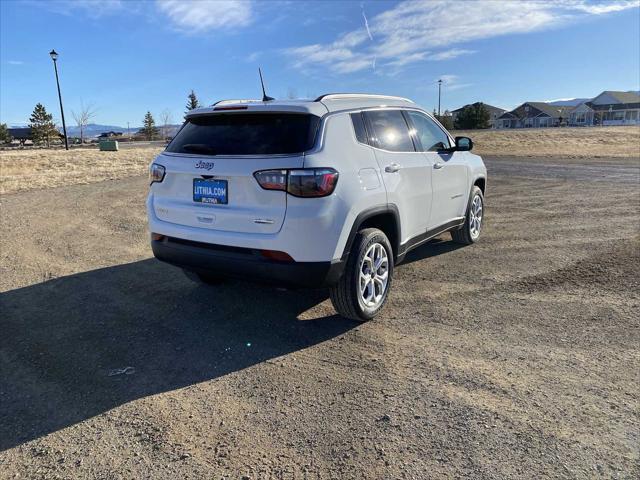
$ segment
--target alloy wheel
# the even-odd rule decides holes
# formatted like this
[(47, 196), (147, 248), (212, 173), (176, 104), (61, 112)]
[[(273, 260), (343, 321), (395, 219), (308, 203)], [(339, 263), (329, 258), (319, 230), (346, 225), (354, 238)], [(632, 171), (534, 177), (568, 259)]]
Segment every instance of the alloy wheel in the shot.
[(475, 195), (472, 201), (470, 212), (470, 216), (469, 227), (471, 236), (474, 240), (478, 238), (480, 234), (482, 226), (483, 208), (483, 203), (482, 199), (480, 195)]
[(368, 308), (374, 308), (378, 306), (384, 298), (388, 283), (389, 277), (389, 260), (387, 252), (384, 246), (379, 243), (373, 243), (367, 250), (360, 264), (359, 277), (359, 287), (360, 299), (364, 306)]

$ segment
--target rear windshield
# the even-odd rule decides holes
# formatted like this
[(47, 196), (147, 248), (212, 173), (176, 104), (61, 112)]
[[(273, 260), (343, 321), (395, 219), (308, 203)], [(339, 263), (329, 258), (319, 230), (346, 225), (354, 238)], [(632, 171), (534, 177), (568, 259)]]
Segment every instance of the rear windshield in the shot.
[(290, 154), (303, 152), (312, 148), (320, 120), (317, 116), (309, 114), (275, 113), (224, 113), (190, 118), (167, 147), (166, 152), (211, 155), (249, 155)]

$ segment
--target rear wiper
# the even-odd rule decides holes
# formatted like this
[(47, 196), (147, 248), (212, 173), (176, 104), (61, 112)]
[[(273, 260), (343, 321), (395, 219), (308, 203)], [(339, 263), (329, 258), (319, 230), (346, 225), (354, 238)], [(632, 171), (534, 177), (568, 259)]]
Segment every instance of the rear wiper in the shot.
[(211, 155), (216, 155), (216, 151), (212, 148), (204, 144), (186, 144), (182, 146), (183, 150), (187, 152), (197, 153)]

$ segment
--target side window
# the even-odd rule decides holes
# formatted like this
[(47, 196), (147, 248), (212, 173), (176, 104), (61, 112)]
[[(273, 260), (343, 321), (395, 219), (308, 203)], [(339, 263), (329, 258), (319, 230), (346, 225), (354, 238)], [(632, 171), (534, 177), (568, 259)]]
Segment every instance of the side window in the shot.
[(351, 117), (355, 132), (357, 141), (364, 144), (368, 144), (367, 136), (361, 111), (357, 113), (352, 113)]
[(407, 110), (406, 112), (411, 119), (416, 129), (416, 134), (422, 145), (424, 151), (436, 151), (447, 148), (450, 148), (450, 143), (449, 138), (445, 132), (431, 119), (426, 115), (417, 111)]
[(407, 124), (400, 110), (376, 110), (363, 112), (371, 128), (372, 134), (379, 148), (391, 151), (402, 152), (411, 152), (415, 151), (413, 142), (410, 136)]

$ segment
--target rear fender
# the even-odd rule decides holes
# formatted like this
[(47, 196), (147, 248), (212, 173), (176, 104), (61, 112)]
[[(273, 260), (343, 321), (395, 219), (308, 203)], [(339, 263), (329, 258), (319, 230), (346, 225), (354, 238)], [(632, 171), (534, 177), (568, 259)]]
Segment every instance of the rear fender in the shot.
[(369, 222), (378, 218), (390, 217), (394, 220), (391, 225), (387, 225), (384, 229), (393, 249), (394, 258), (397, 258), (401, 233), (400, 215), (397, 206), (392, 203), (387, 205), (382, 205), (369, 208), (358, 214), (350, 230), (341, 259), (346, 261), (353, 245), (357, 233)]

